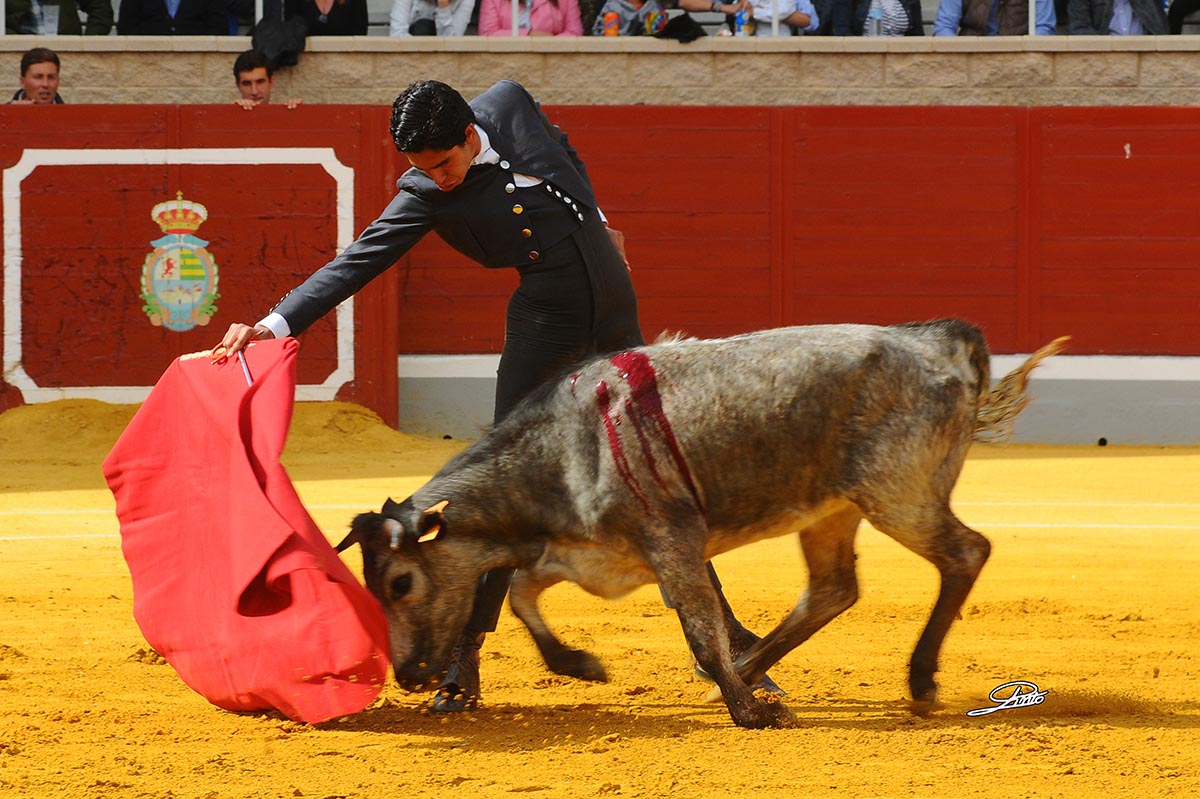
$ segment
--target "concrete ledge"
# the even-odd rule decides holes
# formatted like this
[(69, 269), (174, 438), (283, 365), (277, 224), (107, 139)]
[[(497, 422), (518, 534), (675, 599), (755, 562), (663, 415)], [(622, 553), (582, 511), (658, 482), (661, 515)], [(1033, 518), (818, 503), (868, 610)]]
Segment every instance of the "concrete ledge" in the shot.
[[(313, 103), (390, 104), (399, 90), (414, 78), (429, 77), (450, 82), (470, 97), (503, 76), (518, 79), (547, 104), (812, 105), (995, 105), (1028, 106), (1192, 105), (1200, 103), (1200, 36), (908, 37), (878, 39), (855, 37), (707, 37), (688, 44), (645, 37), (318, 37), (310, 38), (297, 66), (280, 71), (277, 92)], [(232, 101), (234, 95), (230, 70), (234, 54), (250, 47), (249, 37), (64, 37), (0, 36), (0, 58), (9, 60), (8, 73), (16, 75), (21, 52), (41, 44), (58, 50), (63, 58), (63, 95), (69, 103), (184, 103)], [(759, 56), (789, 66), (778, 81), (745, 80), (745, 59)]]

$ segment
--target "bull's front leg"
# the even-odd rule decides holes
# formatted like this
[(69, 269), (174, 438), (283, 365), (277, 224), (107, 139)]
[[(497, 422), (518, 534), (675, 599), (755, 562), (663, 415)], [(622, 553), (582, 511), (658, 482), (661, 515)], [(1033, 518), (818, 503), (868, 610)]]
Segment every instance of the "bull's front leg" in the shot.
[(607, 674), (601, 662), (588, 652), (571, 648), (563, 644), (546, 624), (538, 606), (538, 598), (548, 587), (561, 582), (561, 578), (531, 569), (520, 569), (515, 574), (509, 590), (510, 607), (519, 620), (526, 626), (546, 664), (555, 673), (588, 681), (607, 682)]
[(707, 573), (702, 552), (686, 554), (679, 551), (680, 534), (669, 536), (674, 539), (674, 546), (652, 546), (650, 559), (664, 592), (676, 610), (686, 639), (699, 664), (717, 683), (733, 721), (739, 726), (747, 728), (786, 727), (795, 726), (795, 718), (789, 709), (777, 701), (765, 702), (755, 697), (753, 690), (738, 675), (731, 656), (727, 629), (723, 617), (721, 599)]

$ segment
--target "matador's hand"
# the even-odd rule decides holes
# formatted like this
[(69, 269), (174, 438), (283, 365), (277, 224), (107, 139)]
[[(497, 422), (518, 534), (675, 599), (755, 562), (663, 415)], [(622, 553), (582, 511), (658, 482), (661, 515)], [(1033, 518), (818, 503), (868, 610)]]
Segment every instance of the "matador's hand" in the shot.
[(252, 341), (259, 339), (269, 339), (274, 338), (274, 334), (267, 328), (260, 325), (252, 327), (241, 323), (232, 323), (221, 342), (211, 350), (210, 359), (215, 362), (219, 362), (234, 355), (245, 348)]
[(606, 228), (611, 240), (621, 257), (628, 271), (630, 268), (630, 264), (625, 251), (625, 237), (621, 231), (611, 228)]

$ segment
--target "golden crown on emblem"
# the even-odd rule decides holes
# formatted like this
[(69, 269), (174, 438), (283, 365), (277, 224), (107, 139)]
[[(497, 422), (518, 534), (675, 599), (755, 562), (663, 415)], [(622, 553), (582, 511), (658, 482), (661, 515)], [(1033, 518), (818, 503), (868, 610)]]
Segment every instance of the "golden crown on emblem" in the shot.
[(169, 200), (153, 206), (151, 216), (164, 233), (194, 233), (207, 218), (208, 214), (207, 209), (203, 204), (182, 199), (182, 192), (178, 190), (176, 200)]

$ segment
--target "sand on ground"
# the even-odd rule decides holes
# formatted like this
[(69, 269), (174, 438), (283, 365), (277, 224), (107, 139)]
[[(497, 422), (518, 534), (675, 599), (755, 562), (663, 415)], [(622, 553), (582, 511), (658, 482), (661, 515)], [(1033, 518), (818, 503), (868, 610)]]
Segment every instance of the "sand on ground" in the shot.
[[(752, 731), (735, 728), (723, 706), (702, 703), (709, 686), (696, 678), (677, 621), (651, 586), (618, 601), (599, 601), (571, 585), (556, 586), (543, 598), (544, 611), (565, 641), (594, 651), (610, 670), (607, 684), (580, 683), (547, 672), (526, 633), (507, 611), (483, 652), (484, 702), (477, 711), (449, 717), (428, 714), (427, 698), (390, 685), (364, 712), (312, 726), (272, 713), (222, 712), (188, 689), (144, 641), (132, 617), (132, 591), (100, 462), (135, 409), (75, 400), (11, 409), (0, 422), (0, 796), (206, 799), (290, 797), (765, 797), (1185, 797), (1200, 794), (1200, 450), (1176, 448), (975, 446), (954, 496), (955, 511), (993, 543), (993, 554), (944, 647), (939, 678), (944, 708), (927, 717), (914, 716), (906, 701), (906, 663), (938, 588), (934, 568), (865, 524), (858, 537), (859, 603), (772, 669), (800, 723), (795, 729)], [(311, 513), (332, 540), (341, 536), (352, 514), (413, 491), (464, 443), (403, 436), (352, 404), (300, 404), (283, 461)], [(747, 625), (763, 633), (795, 604), (807, 576), (793, 536), (745, 547), (716, 561), (730, 602)], [(966, 711), (991, 705), (990, 691), (1011, 680), (1027, 680), (1047, 692), (1042, 704), (971, 718)], [(362, 564), (352, 551), (346, 559), (358, 575)]]

